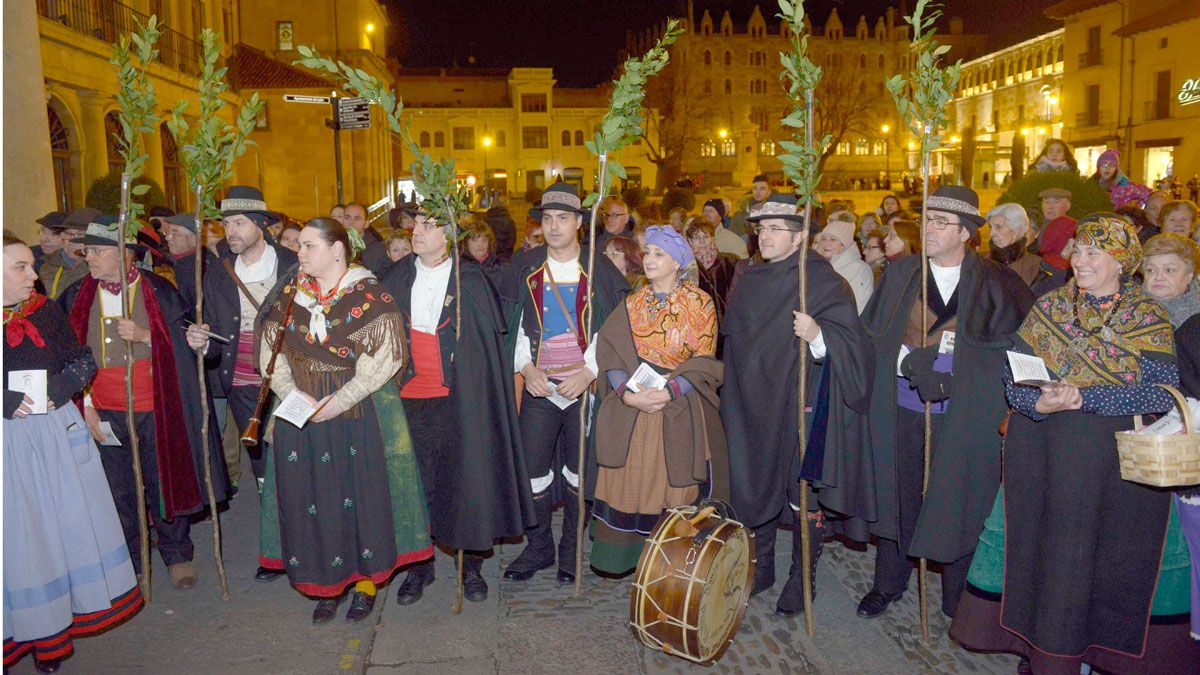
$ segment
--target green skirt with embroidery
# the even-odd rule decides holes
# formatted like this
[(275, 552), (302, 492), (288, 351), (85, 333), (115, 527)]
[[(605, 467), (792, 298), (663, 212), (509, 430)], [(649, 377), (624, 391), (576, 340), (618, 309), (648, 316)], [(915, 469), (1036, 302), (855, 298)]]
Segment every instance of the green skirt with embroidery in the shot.
[(260, 514), (260, 566), (286, 571), (292, 584), (301, 592), (316, 597), (339, 596), (349, 584), (366, 579), (382, 584), (400, 567), (433, 556), (426, 503), (406, 419), (396, 388), (388, 384), (360, 404), (362, 415), (359, 419), (336, 418), (322, 423), (307, 423), (302, 430), (285, 421), (272, 420), (273, 443), (268, 445)]

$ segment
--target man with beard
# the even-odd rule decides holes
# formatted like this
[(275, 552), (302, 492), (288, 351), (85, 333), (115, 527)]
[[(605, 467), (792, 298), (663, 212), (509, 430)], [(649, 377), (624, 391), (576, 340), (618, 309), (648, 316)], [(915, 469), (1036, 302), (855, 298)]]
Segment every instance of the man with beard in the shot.
[[(801, 525), (809, 530), (813, 569), (820, 554), (823, 531), (819, 505), (810, 498), (808, 514), (799, 514), (799, 478), (814, 480), (814, 486), (841, 487), (851, 470), (840, 457), (841, 450), (861, 445), (862, 414), (866, 412), (871, 385), (873, 358), (870, 342), (859, 319), (853, 294), (828, 261), (810, 249), (807, 260), (807, 313), (800, 313), (798, 278), (799, 248), (807, 234), (793, 194), (772, 194), (747, 221), (756, 226), (763, 263), (745, 268), (719, 329), (724, 337), (725, 382), (721, 392), (721, 416), (729, 447), (731, 497), (738, 519), (754, 530), (756, 565), (752, 595), (771, 589), (775, 580), (775, 534), (781, 520), (797, 523), (788, 578), (775, 610), (786, 617), (803, 612)], [(806, 412), (812, 413), (804, 466), (800, 466), (798, 440), (798, 389), (800, 346), (803, 337), (808, 365)]]
[[(520, 430), (531, 484), (537, 525), (529, 529), (527, 546), (505, 571), (505, 579), (522, 581), (555, 564), (556, 556), (550, 520), (553, 508), (551, 487), (558, 474), (566, 481), (563, 530), (557, 554), (558, 580), (563, 584), (575, 581), (574, 554), (576, 543), (577, 499), (575, 491), (588, 488), (580, 485), (576, 442), (580, 434), (580, 398), (597, 376), (593, 335), (586, 334), (589, 295), (594, 334), (629, 289), (625, 279), (604, 255), (595, 255), (593, 279), (587, 277), (588, 250), (580, 246), (578, 236), (585, 211), (575, 186), (560, 182), (548, 187), (532, 214), (540, 214), (545, 245), (516, 254), (506, 271), (501, 283), (501, 295), (509, 321), (509, 332), (516, 336), (513, 370), (524, 375), (525, 385), (520, 412)], [(563, 409), (549, 397), (555, 394), (572, 402)], [(561, 463), (554, 458), (560, 445), (565, 449)], [(589, 472), (588, 480), (592, 482), (595, 472)]]
[[(886, 270), (862, 318), (875, 344), (876, 372), (870, 406), (870, 446), (863, 460), (874, 464), (875, 489), (866, 494), (878, 499), (876, 515), (867, 503), (848, 504), (842, 512), (871, 522), (871, 532), (878, 537), (873, 588), (861, 599), (856, 612), (863, 618), (877, 617), (905, 593), (915, 557), (943, 563), (942, 611), (952, 617), (962, 592), (976, 545), (1000, 482), (1000, 423), (1008, 412), (1002, 378), (1012, 338), (1035, 299), (1029, 288), (1012, 270), (980, 256), (967, 246), (985, 221), (978, 211), (978, 196), (973, 190), (959, 186), (941, 186), (928, 198), (923, 245), (929, 259), (926, 306), (921, 306), (921, 256), (900, 257)], [(932, 447), (927, 490), (923, 497), (925, 402), (931, 403)]]
[[(205, 323), (187, 330), (188, 343), (198, 351), (203, 350), (209, 369), (210, 390), (214, 398), (226, 400), (241, 431), (245, 430), (253, 414), (262, 380), (255, 366), (254, 322), (268, 293), (297, 263), (297, 255), (290, 250), (266, 240), (264, 231), (279, 217), (266, 208), (262, 193), (255, 187), (234, 186), (227, 191), (220, 208), (229, 253), (204, 271), (203, 284), (206, 301), (204, 308)], [(249, 451), (256, 484), (260, 492), (265, 470), (265, 451), (259, 446)], [(255, 577), (258, 581), (270, 581), (283, 574), (260, 567)], [(196, 328), (210, 331), (225, 338), (227, 342), (210, 340)], [(240, 446), (226, 459), (231, 464), (240, 464)], [(224, 418), (225, 405), (216, 405), (219, 418)]]
[[(397, 262), (382, 280), (400, 308), (410, 354), (399, 375), (400, 393), (423, 482), (429, 510), (431, 535), (437, 544), (464, 552), (464, 597), (477, 603), (487, 599), (488, 587), (481, 574), (483, 559), (497, 538), (520, 537), (534, 522), (529, 480), (521, 447), (510, 364), (504, 346), (505, 322), (496, 293), (478, 265), (460, 265), (460, 288), (455, 287), (454, 266), (458, 263), (444, 225), (414, 207), (413, 254)], [(399, 604), (412, 604), (421, 598), (424, 588), (434, 581), (434, 560), (413, 564), (396, 594)], [(455, 326), (461, 313), (461, 333)]]

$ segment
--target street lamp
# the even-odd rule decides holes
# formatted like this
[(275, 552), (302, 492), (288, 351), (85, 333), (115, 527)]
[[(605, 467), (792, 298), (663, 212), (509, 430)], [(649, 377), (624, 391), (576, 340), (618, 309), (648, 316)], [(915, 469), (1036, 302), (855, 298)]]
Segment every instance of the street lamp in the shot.
[(728, 136), (728, 131), (723, 128), (718, 131), (718, 137), (723, 140), (719, 145), (718, 149), (719, 161), (719, 165), (722, 177), (724, 180), (724, 174), (725, 140)]
[(891, 191), (890, 166), (890, 139), (888, 135), (890, 131), (890, 126), (886, 123), (881, 126), (881, 131), (884, 136), (885, 144), (885, 174), (886, 190)]

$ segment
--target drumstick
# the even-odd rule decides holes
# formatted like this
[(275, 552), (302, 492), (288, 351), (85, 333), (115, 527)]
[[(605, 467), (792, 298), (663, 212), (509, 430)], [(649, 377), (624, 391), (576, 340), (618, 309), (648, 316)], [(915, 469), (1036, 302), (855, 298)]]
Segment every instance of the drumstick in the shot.
[(698, 531), (696, 525), (703, 521), (715, 512), (717, 508), (709, 506), (702, 509), (691, 518), (686, 520), (682, 519), (676, 522), (673, 529), (674, 533), (677, 537), (687, 537), (694, 536)]

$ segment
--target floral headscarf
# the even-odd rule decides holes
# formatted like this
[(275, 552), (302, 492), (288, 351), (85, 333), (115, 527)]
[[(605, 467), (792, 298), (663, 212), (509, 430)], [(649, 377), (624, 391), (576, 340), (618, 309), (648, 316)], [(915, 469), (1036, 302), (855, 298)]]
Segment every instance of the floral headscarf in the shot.
[(1133, 226), (1125, 219), (1115, 213), (1096, 213), (1079, 222), (1076, 228), (1076, 244), (1093, 246), (1106, 252), (1113, 256), (1121, 266), (1122, 276), (1131, 275), (1140, 266), (1142, 259), (1142, 247)]

